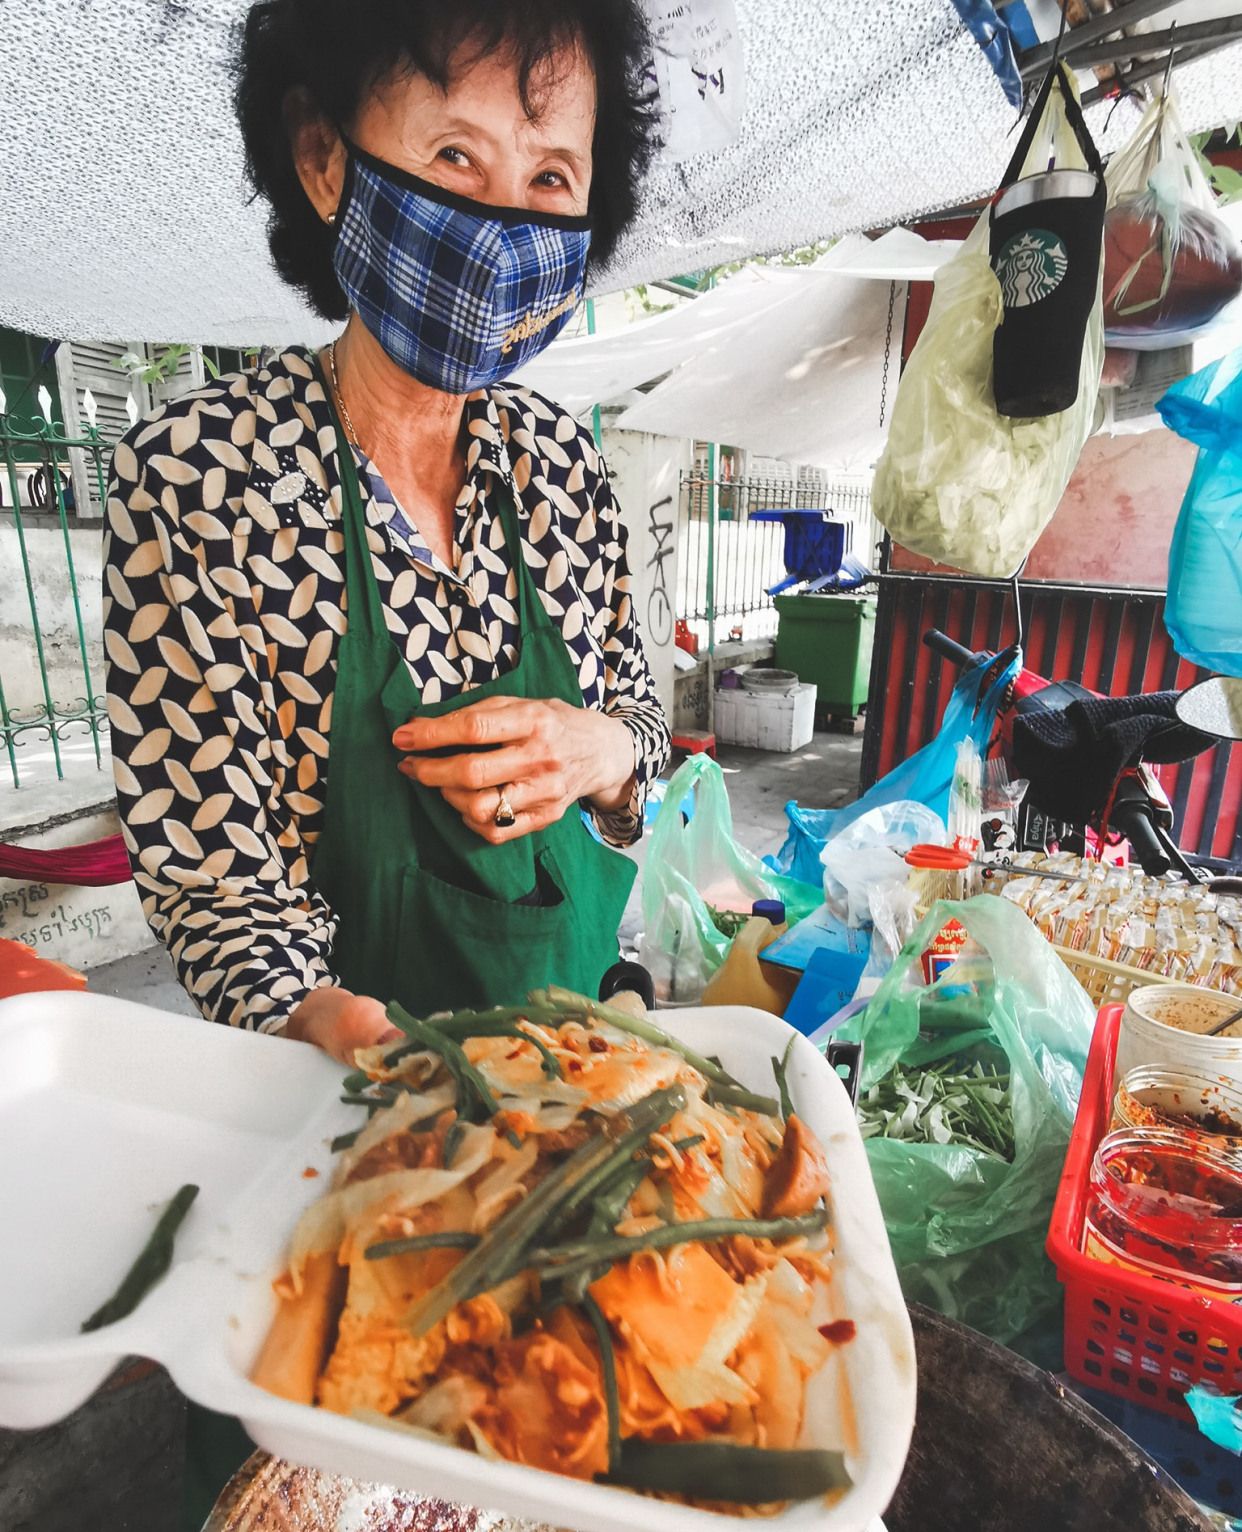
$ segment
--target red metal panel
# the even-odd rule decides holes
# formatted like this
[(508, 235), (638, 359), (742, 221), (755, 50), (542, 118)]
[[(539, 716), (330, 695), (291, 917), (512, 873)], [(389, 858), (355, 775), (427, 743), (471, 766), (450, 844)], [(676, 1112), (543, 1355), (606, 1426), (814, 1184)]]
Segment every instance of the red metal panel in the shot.
[[(1002, 646), (1015, 640), (1017, 628), (1009, 592), (1004, 587), (962, 579), (886, 577), (881, 582), (869, 709), (863, 759), (863, 786), (868, 786), (933, 737), (957, 677), (955, 669), (936, 658), (921, 642), (923, 633), (935, 624), (972, 649), (993, 648), (996, 634)], [(1092, 592), (1073, 587), (1040, 585), (1023, 588), (1027, 666), (1050, 679), (1070, 679), (1108, 695), (1182, 688), (1205, 674), (1176, 655), (1163, 623), (1163, 598), (1152, 593)], [(1222, 745), (1185, 765), (1161, 769), (1161, 777), (1178, 814), (1178, 836), (1186, 850), (1229, 860), (1242, 860), (1242, 749)]]

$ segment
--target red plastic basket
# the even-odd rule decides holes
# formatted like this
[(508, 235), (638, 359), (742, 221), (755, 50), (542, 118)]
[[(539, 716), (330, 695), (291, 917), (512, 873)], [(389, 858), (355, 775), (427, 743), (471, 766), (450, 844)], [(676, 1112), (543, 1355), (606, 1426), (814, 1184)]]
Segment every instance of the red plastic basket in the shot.
[(1109, 1266), (1084, 1254), (1081, 1249), (1092, 1159), (1110, 1123), (1117, 1042), (1123, 1008), (1117, 1004), (1100, 1010), (1086, 1069), (1078, 1111), (1057, 1195), (1046, 1247), (1065, 1289), (1064, 1356), (1068, 1374), (1087, 1385), (1180, 1418), (1192, 1419), (1184, 1398), (1189, 1385), (1202, 1382), (1228, 1394), (1242, 1393), (1242, 1306), (1202, 1296), (1175, 1283)]

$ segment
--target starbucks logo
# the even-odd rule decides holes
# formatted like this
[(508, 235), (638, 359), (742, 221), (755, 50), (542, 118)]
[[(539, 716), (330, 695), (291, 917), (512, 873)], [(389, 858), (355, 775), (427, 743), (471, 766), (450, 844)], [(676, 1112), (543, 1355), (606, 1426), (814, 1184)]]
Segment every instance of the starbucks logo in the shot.
[(1068, 266), (1068, 256), (1063, 242), (1056, 234), (1043, 229), (1030, 229), (1014, 236), (1004, 245), (997, 258), (995, 270), (1001, 285), (1005, 308), (1022, 308), (1039, 302), (1055, 291), (1065, 276)]

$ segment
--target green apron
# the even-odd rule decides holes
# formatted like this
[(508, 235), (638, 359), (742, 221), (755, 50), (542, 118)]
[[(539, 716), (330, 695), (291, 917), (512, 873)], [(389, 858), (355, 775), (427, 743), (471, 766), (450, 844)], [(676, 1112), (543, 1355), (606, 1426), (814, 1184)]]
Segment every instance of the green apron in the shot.
[(618, 928), (637, 869), (632, 861), (593, 838), (576, 804), (546, 829), (494, 846), (468, 828), (439, 792), (399, 773), (392, 732), (416, 716), (433, 718), (499, 695), (584, 705), (576, 668), (566, 644), (544, 609), (522, 552), (516, 507), (506, 484), (499, 510), (518, 590), (519, 650), (515, 668), (495, 680), (436, 704), (425, 703), (385, 623), (366, 539), (365, 520), (353, 454), (337, 424), (342, 493), (348, 625), (340, 642), (330, 735), (325, 823), (311, 860), (310, 879), (338, 918), (333, 960), (343, 986), (386, 1002), (394, 998), (418, 1016), (444, 1009), (518, 1003), (530, 989), (554, 982), (593, 995), (604, 972), (618, 957)]
[[(342, 492), (348, 623), (339, 647), (329, 746), (328, 792), (324, 826), (311, 860), (311, 880), (338, 917), (333, 962), (344, 986), (361, 994), (399, 1001), (418, 1016), (444, 1009), (520, 1002), (530, 989), (555, 982), (591, 994), (618, 954), (617, 931), (637, 869), (630, 860), (593, 839), (576, 805), (547, 829), (493, 847), (468, 828), (438, 792), (400, 774), (391, 734), (415, 716), (432, 717), (499, 695), (584, 704), (575, 667), (563, 638), (548, 618), (522, 554), (516, 509), (507, 485), (500, 506), (509, 556), (517, 577), (521, 648), (513, 671), (439, 704), (426, 705), (385, 625), (365, 532), (365, 520), (353, 454), (337, 423)], [(254, 1448), (238, 1422), (189, 1403), (183, 1526), (197, 1532), (225, 1483)]]

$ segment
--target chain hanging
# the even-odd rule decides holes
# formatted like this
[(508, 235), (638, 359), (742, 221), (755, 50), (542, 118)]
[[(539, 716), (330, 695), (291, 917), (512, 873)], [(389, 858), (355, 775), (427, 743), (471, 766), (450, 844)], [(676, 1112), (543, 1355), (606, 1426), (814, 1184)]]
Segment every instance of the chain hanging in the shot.
[(887, 400), (892, 342), (896, 291), (897, 283), (891, 281), (888, 308), (879, 417), (879, 425), (883, 428), (886, 418)]

